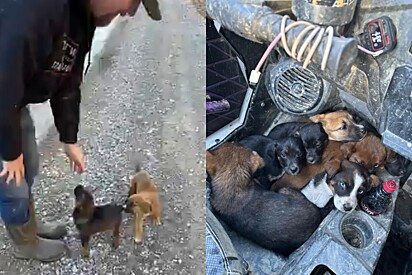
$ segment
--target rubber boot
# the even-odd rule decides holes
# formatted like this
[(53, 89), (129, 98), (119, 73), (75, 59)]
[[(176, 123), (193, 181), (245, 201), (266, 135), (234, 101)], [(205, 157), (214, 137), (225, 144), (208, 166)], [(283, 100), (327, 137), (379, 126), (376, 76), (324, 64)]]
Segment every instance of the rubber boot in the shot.
[(20, 225), (6, 225), (7, 231), (15, 247), (14, 252), (14, 257), (21, 259), (35, 259), (44, 262), (50, 262), (58, 260), (65, 255), (68, 250), (66, 246), (62, 241), (56, 240), (45, 239), (37, 236), (37, 228), (35, 219), (32, 213), (29, 220), (26, 224)]
[(36, 218), (34, 202), (35, 201), (31, 200), (29, 202), (29, 207), (31, 215), (34, 215), (34, 219), (36, 223), (37, 227), (37, 235), (40, 237), (50, 239), (59, 239), (66, 235), (67, 233), (66, 227), (64, 224), (54, 223), (49, 223), (43, 222), (39, 219)]

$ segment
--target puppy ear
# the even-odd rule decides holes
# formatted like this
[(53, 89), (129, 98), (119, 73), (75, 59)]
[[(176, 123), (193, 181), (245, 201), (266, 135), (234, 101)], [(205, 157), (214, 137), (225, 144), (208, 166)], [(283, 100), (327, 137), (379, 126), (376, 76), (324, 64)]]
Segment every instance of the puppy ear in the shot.
[(382, 183), (381, 179), (378, 176), (371, 174), (368, 179), (369, 182), (372, 187), (376, 187)]
[(389, 160), (389, 159), (394, 157), (395, 155), (394, 151), (393, 151), (390, 149), (386, 147), (385, 148), (386, 156), (385, 161)]
[(134, 207), (138, 206), (139, 211), (143, 212), (143, 214), (149, 213), (152, 211), (152, 207), (151, 202), (145, 199), (140, 195), (135, 195), (130, 199), (133, 203)]
[(138, 207), (136, 208), (144, 214), (149, 213), (152, 211), (152, 206), (151, 202), (145, 199), (139, 194), (136, 194), (129, 198), (129, 200), (133, 205), (133, 207)]
[(314, 176), (316, 177), (313, 178), (315, 186), (319, 185), (325, 178), (326, 176), (326, 180), (329, 178), (328, 173), (325, 171), (322, 172), (318, 174)]
[(341, 168), (341, 164), (339, 160), (330, 160), (332, 161), (328, 161), (324, 166), (324, 168), (328, 176), (328, 180), (332, 178), (338, 173)]
[(329, 182), (329, 186), (334, 190), (332, 190), (334, 194), (336, 192), (335, 189), (336, 183), (332, 178)]
[(347, 159), (355, 152), (355, 142), (348, 142), (343, 144), (342, 144), (340, 148), (342, 153), (343, 153), (344, 158)]
[(216, 156), (211, 152), (210, 151), (206, 151), (206, 169), (210, 176), (214, 177), (216, 173), (216, 169), (217, 163)]
[(76, 196), (80, 196), (81, 193), (84, 192), (84, 188), (83, 186), (79, 184), (79, 185), (76, 186), (74, 190), (74, 195)]
[(136, 194), (137, 190), (137, 183), (134, 179), (134, 178), (133, 176), (130, 180), (130, 184), (128, 196), (129, 197), (135, 194)]
[(341, 163), (341, 165), (340, 165), (342, 170), (350, 170), (354, 168), (355, 164), (347, 160), (343, 160)]
[(252, 153), (250, 159), (251, 166), (252, 172), (252, 174), (256, 172), (259, 169), (264, 167), (265, 165), (265, 163), (263, 159), (256, 151), (252, 151)]
[(84, 189), (84, 190), (82, 194), (83, 198), (88, 201), (94, 204), (94, 197), (90, 186), (89, 186), (85, 188)]
[(152, 210), (152, 206), (150, 202), (146, 200), (142, 200), (144, 201), (140, 204), (140, 206), (144, 213), (150, 213)]
[(316, 115), (309, 117), (310, 120), (316, 123), (321, 122), (322, 122), (325, 116), (325, 114), (319, 114), (317, 115)]

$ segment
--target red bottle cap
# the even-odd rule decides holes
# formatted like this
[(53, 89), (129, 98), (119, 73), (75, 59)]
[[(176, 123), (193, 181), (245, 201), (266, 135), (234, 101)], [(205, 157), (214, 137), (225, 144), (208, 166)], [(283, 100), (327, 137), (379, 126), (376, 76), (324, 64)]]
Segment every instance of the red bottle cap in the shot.
[(395, 191), (397, 186), (396, 182), (392, 180), (389, 180), (385, 182), (383, 186), (384, 190), (388, 193), (391, 193)]

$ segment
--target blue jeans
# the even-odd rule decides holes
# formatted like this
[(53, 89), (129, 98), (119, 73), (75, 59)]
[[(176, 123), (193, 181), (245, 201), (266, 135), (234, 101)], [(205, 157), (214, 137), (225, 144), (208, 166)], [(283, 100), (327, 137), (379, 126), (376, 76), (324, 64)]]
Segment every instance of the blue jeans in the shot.
[[(8, 185), (6, 182), (7, 177), (0, 178), (0, 215), (5, 224), (18, 225), (26, 223), (29, 219), (29, 200), (32, 200), (31, 190), (34, 180), (38, 173), (39, 165), (39, 157), (35, 134), (35, 130), (33, 121), (27, 108), (22, 108), (21, 113), (22, 141), (22, 151), (24, 160), (25, 172), (25, 178), (18, 188), (13, 180)], [(3, 168), (2, 163), (0, 160), (0, 172)]]
[(238, 254), (225, 230), (219, 221), (214, 215), (211, 210), (211, 206), (209, 201), (211, 188), (207, 182), (206, 195), (206, 275), (217, 275), (228, 274), (239, 275), (248, 274), (248, 265)]

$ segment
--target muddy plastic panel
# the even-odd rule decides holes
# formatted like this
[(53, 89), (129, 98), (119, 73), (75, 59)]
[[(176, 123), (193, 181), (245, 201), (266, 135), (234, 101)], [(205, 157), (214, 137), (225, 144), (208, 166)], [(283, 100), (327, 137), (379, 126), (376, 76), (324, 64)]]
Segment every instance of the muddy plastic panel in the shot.
[[(348, 35), (358, 34), (363, 32), (365, 24), (381, 16), (387, 16), (391, 19), (395, 26), (397, 31), (397, 40), (396, 47), (391, 51), (383, 54), (377, 57), (373, 57), (360, 52), (349, 74), (341, 79), (336, 79), (341, 89), (367, 104), (368, 111), (371, 115), (373, 119), (367, 119), (382, 133), (387, 130), (387, 136), (385, 144), (405, 156), (410, 155), (412, 151), (411, 147), (403, 147), (403, 151), (408, 150), (409, 154), (406, 155), (401, 152), (401, 146), (406, 145), (411, 141), (411, 134), (407, 134), (404, 130), (398, 137), (391, 136), (392, 133), (398, 136), (399, 129), (394, 129), (403, 124), (411, 129), (411, 119), (399, 118), (395, 117), (399, 114), (400, 105), (404, 108), (409, 101), (409, 108), (411, 108), (410, 88), (404, 85), (409, 80), (397, 78), (397, 75), (406, 74), (404, 78), (408, 78), (408, 67), (412, 66), (412, 55), (410, 51), (412, 39), (412, 28), (404, 27), (412, 25), (412, 6), (410, 0), (390, 0), (386, 1), (366, 0), (361, 0), (356, 10), (353, 22), (348, 28)], [(387, 124), (385, 111), (393, 111)], [(344, 100), (351, 104), (351, 100)], [(396, 86), (401, 89), (392, 89)], [(409, 140), (404, 138), (409, 136)], [(400, 83), (394, 83), (395, 80)], [(381, 124), (382, 128), (377, 124)]]
[(383, 109), (384, 110), (381, 117), (381, 123), (379, 129), (383, 139), (383, 143), (402, 155), (412, 160), (412, 94), (411, 90), (412, 84), (412, 66), (402, 66), (395, 70), (384, 100)]
[(225, 225), (225, 228), (234, 246), (240, 255), (245, 261), (249, 263), (252, 274), (287, 274), (285, 273), (278, 273), (287, 263), (287, 258), (277, 254), (273, 253), (273, 251), (268, 250), (245, 238), (241, 236), (235, 232)]

